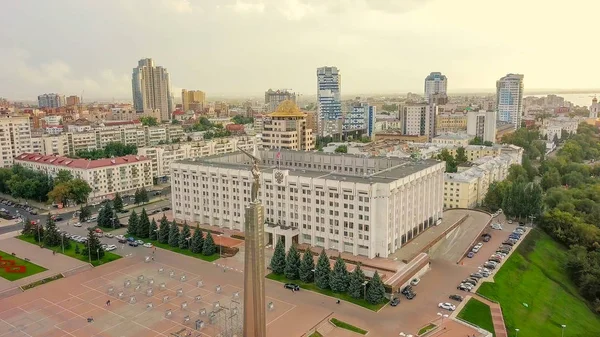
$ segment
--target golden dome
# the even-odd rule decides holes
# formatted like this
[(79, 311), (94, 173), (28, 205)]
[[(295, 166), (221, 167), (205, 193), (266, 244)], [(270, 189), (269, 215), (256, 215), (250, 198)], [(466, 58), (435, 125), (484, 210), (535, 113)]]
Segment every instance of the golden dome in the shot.
[(277, 108), (275, 112), (269, 114), (269, 116), (274, 117), (303, 117), (306, 115), (305, 114), (301, 112), (296, 103), (291, 100), (286, 100), (281, 103)]

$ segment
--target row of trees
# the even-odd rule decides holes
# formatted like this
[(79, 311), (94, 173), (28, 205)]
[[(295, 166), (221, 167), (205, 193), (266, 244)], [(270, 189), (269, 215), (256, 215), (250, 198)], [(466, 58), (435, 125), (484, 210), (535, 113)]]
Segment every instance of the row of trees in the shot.
[(146, 116), (140, 118), (140, 121), (143, 126), (158, 126), (159, 124), (159, 122), (156, 117)]
[(117, 157), (129, 155), (133, 155), (137, 154), (137, 145), (127, 145), (120, 142), (109, 142), (103, 149), (87, 150), (81, 150), (76, 152), (76, 157), (86, 159), (95, 160), (105, 158)]
[(438, 159), (442, 160), (446, 162), (446, 173), (453, 173), (457, 172), (458, 165), (462, 164), (468, 161), (465, 148), (461, 146), (461, 147), (457, 148), (456, 152), (456, 156), (453, 156), (447, 149), (443, 149), (441, 153), (438, 155)]
[(48, 199), (67, 206), (69, 199), (77, 204), (81, 204), (86, 203), (89, 196), (92, 190), (88, 183), (84, 180), (79, 178), (75, 178), (70, 171), (60, 170), (54, 180), (54, 185), (52, 190), (48, 194)]
[(160, 227), (154, 219), (150, 220), (144, 208), (139, 216), (133, 210), (128, 220), (127, 235), (158, 242), (162, 244), (167, 244), (171, 247), (190, 250), (192, 253), (210, 256), (216, 253), (216, 246), (211, 233), (207, 231), (205, 236), (198, 225), (192, 234), (187, 221), (181, 229), (174, 220), (171, 224), (164, 215), (160, 221)]
[(15, 198), (22, 198), (36, 200), (43, 202), (47, 201), (48, 193), (54, 188), (54, 181), (51, 177), (44, 173), (32, 170), (19, 165), (15, 165), (11, 168), (0, 168), (0, 193), (8, 194)]
[(241, 115), (237, 115), (233, 117), (232, 116), (232, 121), (236, 124), (251, 124), (254, 122), (254, 118), (250, 117), (245, 117)]
[(329, 289), (337, 293), (347, 293), (354, 298), (359, 299), (364, 297), (369, 303), (373, 304), (382, 303), (385, 299), (385, 289), (382, 281), (377, 271), (368, 283), (366, 287), (366, 294), (364, 293), (366, 277), (358, 264), (353, 272), (349, 274), (344, 260), (339, 255), (333, 268), (331, 270), (329, 258), (323, 249), (315, 267), (314, 258), (309, 248), (301, 256), (295, 246), (291, 247), (286, 255), (283, 241), (280, 240), (276, 245), (273, 256), (270, 263), (270, 267), (273, 273), (279, 275), (283, 275), (290, 280), (300, 280), (306, 283), (315, 283), (320, 289)]
[(490, 147), (493, 146), (493, 142), (489, 141), (482, 141), (484, 140), (480, 137), (476, 136), (469, 142), (469, 145), (481, 145)]

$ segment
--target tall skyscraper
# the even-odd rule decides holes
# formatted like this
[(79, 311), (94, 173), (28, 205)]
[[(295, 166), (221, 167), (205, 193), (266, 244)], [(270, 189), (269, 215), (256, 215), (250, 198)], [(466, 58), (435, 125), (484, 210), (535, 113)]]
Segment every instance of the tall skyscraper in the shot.
[(317, 108), (319, 124), (319, 132), (320, 136), (328, 136), (342, 131), (340, 127), (341, 123), (338, 123), (342, 116), (341, 95), (341, 75), (337, 67), (326, 67), (317, 68)]
[(66, 103), (65, 96), (59, 94), (52, 93), (48, 94), (43, 94), (38, 96), (38, 107), (41, 108), (57, 108), (65, 106)]
[(496, 92), (496, 101), (497, 99), (496, 107), (498, 120), (513, 124), (515, 129), (519, 128), (521, 125), (521, 120), (523, 113), (523, 91), (524, 87), (523, 82), (524, 76), (520, 74), (508, 74), (496, 82), (497, 91)]
[(206, 102), (206, 96), (204, 92), (199, 90), (190, 90), (182, 89), (182, 103), (183, 111), (187, 112), (189, 110), (196, 110), (203, 109)]
[(447, 101), (447, 77), (440, 72), (431, 72), (425, 79), (424, 92), (425, 100), (429, 103), (434, 103), (434, 99), (436, 104), (443, 104), (447, 103), (442, 101), (445, 99)]
[(496, 120), (497, 120), (495, 111), (471, 111), (473, 110), (467, 112), (467, 134), (478, 137), (483, 141), (495, 142), (496, 134)]
[(283, 102), (288, 100), (292, 101), (296, 104), (296, 97), (295, 93), (285, 89), (275, 90), (270, 89), (265, 92), (265, 104), (267, 108), (267, 112), (274, 112), (279, 106)]
[(166, 69), (160, 66), (154, 66), (153, 59), (147, 58), (139, 61), (137, 67), (133, 69), (132, 78), (132, 86), (134, 107), (137, 112), (142, 112), (156, 109), (160, 111), (161, 120), (165, 121), (170, 119), (170, 115), (174, 108), (169, 74)]
[(0, 144), (0, 167), (11, 167), (14, 163), (13, 158), (21, 154), (32, 152), (31, 129), (30, 120), (29, 116), (6, 116), (0, 118), (0, 135), (3, 140)]
[(263, 122), (263, 126), (262, 139), (264, 147), (272, 149), (279, 149), (313, 151), (315, 146), (315, 141), (313, 135), (313, 130), (307, 128), (307, 115), (299, 110), (295, 102), (288, 100), (280, 104), (276, 111), (267, 115)]

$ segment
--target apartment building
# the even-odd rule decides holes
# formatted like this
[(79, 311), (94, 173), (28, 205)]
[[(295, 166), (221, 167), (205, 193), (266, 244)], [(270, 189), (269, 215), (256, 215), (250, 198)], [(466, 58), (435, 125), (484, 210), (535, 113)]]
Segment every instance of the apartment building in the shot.
[(518, 74), (508, 74), (497, 81), (496, 86), (496, 95), (497, 101), (496, 108), (498, 120), (512, 124), (514, 129), (520, 128), (523, 114), (523, 107), (524, 75)]
[(294, 92), (284, 89), (278, 90), (274, 90), (270, 89), (265, 92), (265, 99), (264, 103), (268, 113), (276, 111), (280, 104), (288, 100), (292, 101), (296, 104), (296, 95)]
[[(432, 225), (442, 216), (443, 202), (443, 181), (444, 163), (434, 160), (415, 161), (403, 158), (370, 157), (313, 152), (262, 150), (254, 153), (264, 161), (260, 168), (261, 189), (259, 196), (265, 208), (265, 241), (272, 244), (283, 238), (287, 247), (293, 242), (303, 243), (372, 258), (376, 256), (386, 257)], [(175, 218), (190, 223), (199, 223), (240, 230), (244, 229), (244, 209), (250, 200), (252, 177), (248, 158), (240, 152), (191, 160), (178, 161), (172, 164), (172, 201)]]
[(262, 140), (264, 147), (272, 149), (302, 150), (309, 151), (314, 150), (315, 145), (315, 141), (312, 130), (307, 128), (307, 118), (305, 113), (301, 112), (294, 101), (288, 100), (280, 104), (276, 111), (267, 115), (263, 120)]
[(467, 131), (467, 124), (468, 122), (467, 115), (461, 113), (459, 114), (438, 114), (436, 121), (436, 130), (438, 134), (447, 133), (458, 133)]
[(43, 94), (38, 96), (38, 107), (41, 108), (59, 108), (65, 106), (66, 104), (65, 96), (59, 94), (52, 93), (48, 94)]
[(496, 142), (497, 124), (497, 115), (495, 111), (488, 111), (482, 110), (480, 111), (468, 111), (467, 118), (467, 134), (480, 138), (483, 141)]
[(544, 136), (549, 141), (553, 141), (555, 136), (559, 139), (563, 138), (562, 137), (563, 131), (569, 134), (577, 134), (578, 125), (586, 119), (584, 118), (557, 117), (553, 118), (544, 120), (542, 127), (540, 129), (540, 135)]
[(147, 158), (133, 155), (106, 159), (93, 160), (75, 159), (59, 156), (30, 153), (25, 153), (15, 157), (15, 163), (34, 170), (42, 172), (54, 177), (62, 170), (69, 171), (74, 177), (84, 179), (89, 185), (93, 191), (88, 198), (88, 202), (93, 202), (113, 198), (116, 193), (127, 194), (135, 191), (136, 189), (144, 187), (148, 188), (153, 185), (151, 161)]
[(520, 147), (513, 145), (507, 145), (495, 144), (491, 146), (474, 145), (462, 146), (448, 144), (418, 143), (408, 143), (407, 148), (411, 151), (418, 151), (421, 158), (436, 158), (445, 148), (451, 155), (456, 156), (456, 152), (458, 148), (463, 147), (468, 161), (472, 162), (484, 157), (496, 157), (505, 154), (512, 156), (516, 161), (521, 162), (524, 150)]
[(22, 153), (32, 152), (31, 135), (30, 116), (0, 116), (0, 148), (1, 156), (0, 161), (1, 167), (11, 167), (14, 163), (13, 158)]
[(199, 111), (203, 110), (203, 109), (206, 104), (206, 95), (203, 91), (197, 90), (190, 90), (182, 89), (182, 106), (184, 113), (190, 110)]
[(470, 141), (475, 137), (464, 133), (450, 133), (446, 134), (440, 135), (432, 139), (433, 144), (455, 145), (456, 146), (468, 146)]
[(415, 104), (408, 104), (401, 107), (400, 115), (401, 127), (401, 131), (403, 135), (412, 136), (427, 136), (430, 141), (436, 134), (436, 120), (438, 112), (438, 108), (436, 105), (432, 105), (425, 103), (417, 103)]

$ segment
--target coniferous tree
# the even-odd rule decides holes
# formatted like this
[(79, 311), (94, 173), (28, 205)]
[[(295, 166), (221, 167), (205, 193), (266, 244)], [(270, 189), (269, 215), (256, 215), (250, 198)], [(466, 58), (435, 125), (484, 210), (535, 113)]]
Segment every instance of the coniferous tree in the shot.
[(36, 242), (40, 242), (44, 240), (44, 233), (45, 231), (43, 225), (40, 223), (38, 223), (32, 227), (32, 233)]
[(92, 260), (100, 258), (101, 259), (104, 255), (104, 251), (101, 245), (99, 238), (95, 235), (94, 230), (90, 228), (88, 231), (87, 242), (85, 243), (85, 247), (81, 251), (82, 255), (87, 256), (91, 253), (91, 258)]
[(79, 214), (79, 220), (80, 222), (84, 222), (91, 217), (92, 211), (91, 213), (91, 208), (88, 206), (81, 205), (80, 207)]
[(143, 186), (140, 190), (139, 195), (141, 202), (144, 203), (149, 202), (149, 196), (147, 190)]
[(137, 230), (137, 235), (142, 238), (147, 238), (151, 235), (149, 234), (150, 228), (150, 221), (145, 209), (146, 208), (143, 208), (139, 218), (139, 224)]
[(359, 264), (350, 275), (349, 278), (350, 279), (348, 288), (347, 290), (348, 294), (354, 298), (363, 298), (364, 285), (363, 284), (365, 280), (365, 276)]
[(377, 271), (376, 271), (373, 277), (367, 286), (366, 299), (369, 303), (373, 304), (377, 304), (382, 302), (385, 298), (385, 288), (383, 283)]
[(330, 267), (330, 263), (324, 249), (323, 249), (319, 257), (315, 270), (315, 282), (318, 287), (322, 289), (326, 289), (329, 288), (329, 280), (331, 271)]
[(192, 253), (196, 253), (197, 254), (202, 252), (203, 244), (202, 232), (199, 227), (200, 226), (197, 226), (192, 236), (190, 249)]
[(106, 213), (105, 211), (108, 206), (106, 203), (101, 210), (98, 213), (97, 221), (96, 221), (98, 226), (101, 227), (106, 227), (107, 222)]
[(65, 236), (65, 233), (62, 233), (61, 236), (61, 247), (64, 247), (65, 250), (67, 250), (71, 248), (72, 244), (71, 245), (71, 240)]
[(175, 221), (173, 221), (170, 227), (168, 241), (169, 246), (174, 247), (178, 247), (179, 241), (179, 229)]
[(149, 240), (157, 240), (159, 232), (158, 231), (158, 227), (156, 222), (153, 218), (150, 224), (149, 236)]
[(128, 224), (127, 233), (128, 236), (133, 236), (137, 235), (139, 220), (139, 219), (134, 209), (132, 211), (128, 220)]
[(60, 235), (54, 220), (52, 219), (52, 215), (50, 214), (49, 213), (48, 218), (46, 223), (46, 227), (44, 231), (43, 241), (46, 246), (50, 247), (54, 247), (60, 245)]
[(213, 238), (210, 232), (207, 232), (206, 236), (204, 239), (202, 253), (203, 255), (208, 256), (215, 254), (216, 250), (216, 246), (214, 242)]
[(165, 215), (164, 214), (162, 218), (160, 221), (160, 226), (159, 230), (158, 239), (159, 243), (166, 244), (170, 241), (169, 240), (170, 225)]
[(119, 212), (123, 210), (123, 201), (119, 193), (116, 193), (113, 202), (113, 207), (115, 212)]
[(349, 281), (348, 277), (348, 273), (345, 262), (341, 257), (341, 255), (339, 255), (334, 266), (330, 276), (329, 285), (330, 283), (330, 289), (334, 291), (339, 293), (347, 291)]
[(79, 245), (77, 243), (75, 246), (75, 254), (81, 254), (81, 250)]
[(286, 258), (286, 263), (284, 273), (286, 277), (291, 280), (295, 280), (299, 278), (299, 273), (300, 265), (301, 261), (299, 252), (293, 244), (288, 252)]
[(299, 277), (301, 281), (308, 283), (314, 281), (314, 274), (313, 270), (315, 269), (314, 258), (309, 248), (307, 248), (303, 255), (299, 270)]
[(184, 222), (184, 225), (180, 234), (179, 239), (179, 248), (182, 249), (188, 249), (190, 244), (189, 245), (189, 241), (191, 238), (191, 232), (187, 222)]
[(270, 262), (270, 266), (273, 273), (280, 275), (284, 274), (286, 265), (285, 247), (283, 242), (280, 238), (277, 243), (272, 257)]
[(134, 202), (136, 205), (141, 203), (142, 202), (141, 199), (140, 190), (138, 189), (136, 189), (134, 196)]

